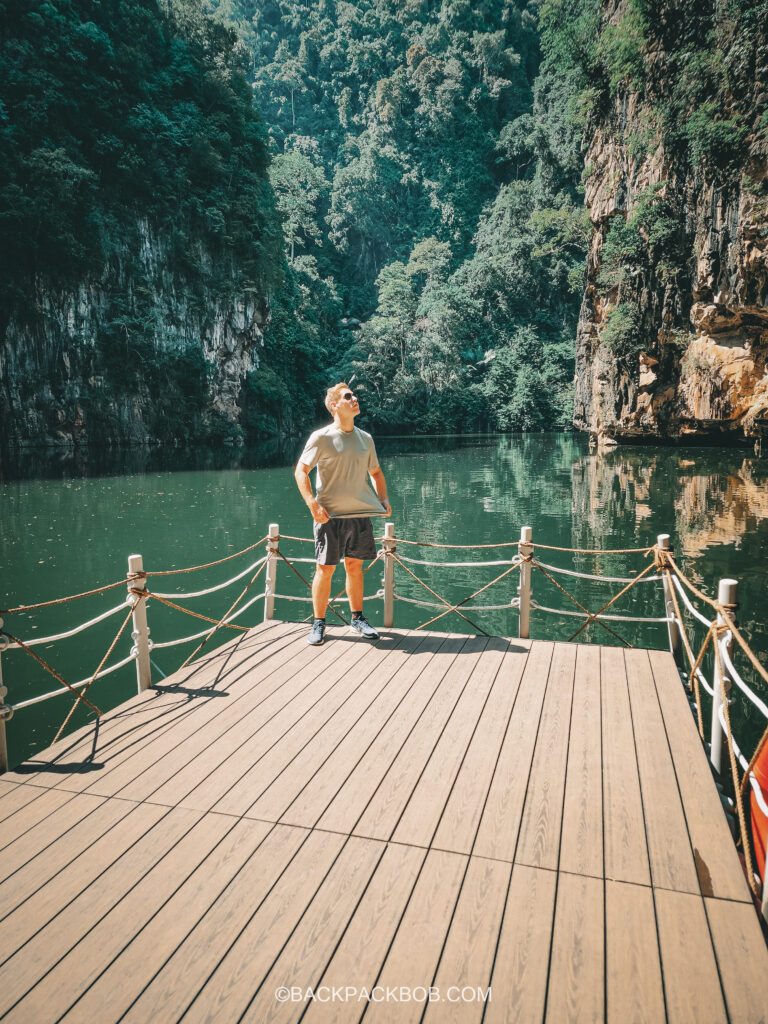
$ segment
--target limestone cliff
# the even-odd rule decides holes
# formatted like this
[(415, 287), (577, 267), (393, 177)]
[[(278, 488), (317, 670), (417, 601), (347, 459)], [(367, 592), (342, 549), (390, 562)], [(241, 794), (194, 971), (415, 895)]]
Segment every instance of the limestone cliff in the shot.
[(23, 318), (10, 316), (3, 326), (0, 354), (0, 421), (4, 443), (10, 448), (88, 444), (109, 445), (188, 441), (197, 438), (235, 438), (240, 437), (246, 376), (257, 368), (268, 311), (267, 303), (219, 289), (205, 291), (205, 253), (194, 286), (177, 271), (171, 272), (167, 245), (144, 221), (136, 229), (136, 250), (106, 267), (100, 276), (90, 278), (69, 289), (57, 289), (40, 279)]
[[(670, 0), (656, 7), (646, 4), (638, 64), (593, 113), (585, 135), (585, 199), (593, 228), (576, 348), (575, 425), (603, 441), (702, 437), (745, 440), (768, 431), (768, 96), (764, 85), (768, 68), (768, 18), (756, 18), (748, 34), (726, 5), (693, 7), (684, 0)], [(603, 5), (601, 37), (627, 39), (627, 19), (638, 11), (638, 0)], [(685, 78), (706, 69), (686, 96)]]

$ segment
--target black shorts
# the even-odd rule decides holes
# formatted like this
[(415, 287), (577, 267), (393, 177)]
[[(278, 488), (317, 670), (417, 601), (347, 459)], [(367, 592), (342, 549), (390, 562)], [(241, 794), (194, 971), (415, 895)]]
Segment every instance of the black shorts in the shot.
[(317, 563), (323, 565), (336, 565), (346, 557), (365, 560), (375, 558), (377, 553), (371, 521), (369, 517), (331, 519), (325, 523), (314, 523), (315, 550)]

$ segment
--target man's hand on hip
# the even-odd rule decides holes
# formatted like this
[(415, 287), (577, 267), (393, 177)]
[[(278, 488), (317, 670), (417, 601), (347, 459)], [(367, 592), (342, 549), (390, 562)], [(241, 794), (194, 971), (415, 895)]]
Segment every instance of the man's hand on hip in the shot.
[(385, 499), (382, 503), (384, 507), (385, 513), (388, 517), (392, 515), (392, 509), (391, 505), (389, 501)]
[(325, 523), (330, 520), (330, 516), (326, 509), (316, 500), (312, 500), (309, 504), (309, 508), (315, 522), (321, 523)]

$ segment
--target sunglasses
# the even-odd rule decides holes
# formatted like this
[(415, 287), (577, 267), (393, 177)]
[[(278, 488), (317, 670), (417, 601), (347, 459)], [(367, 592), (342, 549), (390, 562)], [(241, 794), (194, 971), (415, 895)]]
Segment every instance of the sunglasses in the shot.
[(356, 398), (356, 397), (351, 391), (347, 391), (341, 394), (341, 399), (349, 401)]

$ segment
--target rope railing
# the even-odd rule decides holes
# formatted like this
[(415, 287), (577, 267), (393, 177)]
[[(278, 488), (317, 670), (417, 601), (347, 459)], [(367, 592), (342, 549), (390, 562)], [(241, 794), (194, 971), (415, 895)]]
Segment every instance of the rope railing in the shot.
[(179, 600), (196, 598), (202, 596), (206, 596), (225, 588), (233, 583), (238, 581), (259, 566), (268, 556), (264, 555), (235, 576), (209, 588), (193, 592), (173, 593), (166, 593), (154, 592), (153, 597)]
[[(672, 617), (668, 616), (658, 617), (634, 616), (603, 613), (599, 616), (605, 620), (614, 621), (652, 623), (668, 623), (674, 621)], [(531, 604), (531, 608), (535, 610), (559, 616), (576, 617), (583, 618), (583, 613), (567, 609), (558, 609), (545, 606), (532, 599)]]
[[(24, 641), (27, 647), (39, 646), (48, 644), (75, 636), (83, 632), (87, 629), (113, 616), (119, 612), (124, 611), (128, 603), (125, 599), (121, 604), (117, 605), (95, 617), (78, 625), (67, 631), (44, 637), (34, 638)], [(9, 643), (9, 648), (21, 646), (17, 643)]]
[[(266, 597), (266, 592), (260, 593), (236, 610), (238, 605), (265, 567), (270, 557), (268, 552), (231, 578), (207, 588), (180, 593), (154, 593), (146, 586), (148, 578), (210, 569), (251, 552), (268, 538), (264, 537), (242, 550), (204, 564), (177, 569), (144, 572), (141, 556), (131, 556), (125, 579), (63, 597), (32, 604), (17, 605), (3, 612), (4, 615), (26, 614), (103, 594), (123, 585), (129, 590), (124, 601), (71, 628), (42, 637), (23, 639), (4, 629), (4, 620), (0, 617), (0, 653), (13, 650), (23, 651), (62, 686), (13, 703), (4, 703), (7, 692), (0, 673), (0, 772), (7, 770), (8, 764), (5, 724), (18, 711), (70, 693), (76, 699), (57, 732), (53, 742), (58, 742), (78, 706), (85, 705), (98, 718), (103, 713), (86, 695), (95, 682), (135, 662), (140, 692), (150, 686), (149, 668), (151, 651), (203, 639), (192, 656), (198, 653), (219, 628), (226, 628), (246, 632), (250, 627), (233, 624), (232, 620), (243, 614), (256, 602)], [(122, 611), (125, 616), (94, 671), (84, 679), (72, 684), (32, 648), (51, 644), (77, 636), (115, 616)], [(146, 602), (150, 597), (170, 608), (210, 623), (212, 627), (193, 635), (156, 643), (150, 639), (146, 621)], [(252, 579), (225, 615), (217, 619), (181, 606), (176, 601), (205, 596), (220, 591), (250, 575)], [(133, 643), (129, 654), (111, 665), (107, 664), (132, 619), (134, 627), (131, 636)]]
[[(477, 634), (490, 635), (474, 618), (487, 612), (517, 612), (520, 637), (528, 637), (531, 613), (582, 620), (568, 640), (576, 640), (588, 626), (598, 626), (627, 648), (633, 645), (613, 629), (614, 624), (666, 625), (671, 649), (679, 665), (687, 658), (685, 674), (701, 736), (705, 739), (702, 694), (712, 699), (710, 757), (716, 771), (722, 774), (728, 760), (741, 841), (751, 887), (756, 892), (744, 792), (751, 790), (767, 818), (766, 803), (753, 769), (768, 740), (768, 726), (749, 761), (734, 738), (730, 710), (732, 685), (736, 686), (767, 721), (768, 706), (743, 679), (734, 665), (733, 644), (737, 644), (757, 675), (768, 684), (768, 676), (735, 621), (736, 599), (723, 592), (715, 600), (692, 583), (677, 563), (665, 534), (654, 545), (617, 549), (564, 547), (533, 542), (531, 528), (524, 528), (519, 539), (483, 544), (453, 544), (398, 538), (388, 523), (376, 558), (363, 570), (366, 574), (379, 563), (384, 569), (383, 586), (367, 598), (384, 601), (384, 626), (391, 626), (395, 602), (434, 613), (414, 628), (422, 631), (450, 616), (458, 617)], [(264, 620), (273, 618), (275, 601), (312, 604), (312, 584), (297, 566), (316, 564), (314, 558), (286, 555), (279, 542), (314, 543), (312, 538), (280, 534), (275, 523), (265, 537), (233, 554), (193, 567), (145, 572), (139, 556), (131, 556), (127, 578), (67, 597), (9, 609), (3, 614), (24, 614), (111, 591), (118, 586), (127, 586), (126, 600), (75, 626), (52, 635), (25, 640), (5, 630), (0, 618), (0, 651), (23, 650), (62, 685), (57, 689), (10, 704), (3, 703), (6, 691), (0, 684), (0, 770), (3, 766), (4, 723), (14, 712), (70, 692), (76, 699), (56, 736), (60, 737), (76, 708), (84, 703), (97, 717), (102, 712), (86, 696), (93, 683), (135, 662), (139, 689), (150, 687), (150, 652), (198, 642), (181, 667), (187, 666), (222, 629), (247, 632), (250, 626), (236, 622), (258, 602), (264, 601)], [(80, 635), (123, 611), (125, 617), (93, 674), (75, 683), (69, 684), (56, 669), (31, 649)], [(175, 593), (152, 590), (153, 578), (208, 570), (250, 553), (266, 541), (266, 552), (230, 578), (205, 588)], [(645, 564), (630, 575), (603, 575), (542, 561), (537, 553), (547, 551), (599, 556), (644, 556)], [(187, 636), (152, 642), (147, 624), (146, 609), (148, 600), (206, 623), (206, 628)], [(487, 568), (497, 570), (497, 575), (460, 600), (439, 593), (443, 588), (422, 578), (418, 571), (470, 570)], [(613, 607), (637, 585), (662, 582), (665, 614), (657, 616), (619, 612)], [(248, 582), (221, 617), (206, 615), (178, 603), (212, 595), (244, 580)], [(620, 588), (594, 612), (560, 581), (564, 578)], [(398, 551), (399, 546), (454, 552), (474, 552), (481, 556), (473, 560), (416, 558)], [(568, 606), (559, 609), (532, 597), (533, 578), (545, 580), (566, 599)], [(277, 565), (286, 564), (306, 590), (301, 594), (278, 591), (275, 584)], [(517, 585), (515, 594), (493, 603), (476, 603), (478, 598), (514, 575)], [(107, 664), (133, 618), (131, 653), (112, 664)], [(423, 597), (394, 588), (395, 565), (411, 587), (420, 588)], [(344, 593), (343, 589), (329, 600), (328, 608), (343, 624), (348, 621), (337, 605)], [(707, 679), (703, 662), (711, 648), (714, 664), (714, 683)], [(694, 645), (689, 621), (707, 630), (702, 642)], [(486, 558), (482, 552), (516, 549), (510, 558)], [(254, 595), (252, 587), (263, 573), (264, 589)], [(710, 612), (704, 615), (697, 603)]]
[[(45, 701), (56, 696), (64, 695), (74, 690), (87, 686), (92, 680), (94, 676), (88, 677), (59, 689), (20, 701), (10, 706), (14, 712)], [(136, 658), (136, 654), (132, 653), (118, 662), (96, 674), (95, 678), (103, 678), (134, 662)]]
[(730, 654), (729, 649), (730, 631), (729, 631), (718, 641), (721, 647), (721, 656), (728, 671), (729, 677), (745, 694), (750, 701), (764, 717), (768, 720), (768, 707), (752, 690), (744, 681), (734, 666)]
[[(670, 633), (670, 647), (680, 663), (682, 657), (680, 647), (684, 648), (688, 663), (688, 684), (694, 695), (694, 705), (701, 738), (705, 740), (701, 688), (712, 700), (709, 750), (710, 760), (718, 776), (724, 773), (723, 746), (726, 753), (734, 797), (734, 804), (748, 883), (754, 895), (760, 896), (761, 883), (753, 868), (752, 837), (747, 823), (748, 813), (745, 803), (745, 793), (751, 789), (760, 812), (768, 819), (768, 806), (753, 768), (768, 739), (768, 725), (749, 760), (742, 753), (734, 734), (730, 710), (734, 702), (731, 692), (734, 682), (760, 714), (768, 720), (768, 706), (743, 679), (734, 664), (731, 651), (735, 639), (759, 676), (768, 682), (768, 675), (736, 625), (733, 617), (737, 607), (737, 584), (735, 580), (720, 580), (717, 599), (711, 598), (694, 585), (676, 563), (672, 549), (660, 546), (657, 556), (663, 573), (667, 607), (678, 630), (677, 634)], [(696, 655), (681, 610), (678, 596), (689, 616), (707, 630)], [(704, 656), (711, 646), (713, 654), (714, 682), (710, 685), (703, 671)], [(768, 883), (762, 882), (763, 917), (768, 921)], [(710, 619), (694, 605), (693, 597), (707, 606), (716, 614)]]
[[(635, 577), (624, 577), (602, 576), (580, 572), (578, 571), (550, 565), (537, 560), (538, 565), (556, 574), (579, 578), (597, 582), (634, 583)], [(655, 582), (661, 580), (661, 575), (655, 575), (653, 576), (646, 576), (638, 580), (640, 582)]]

